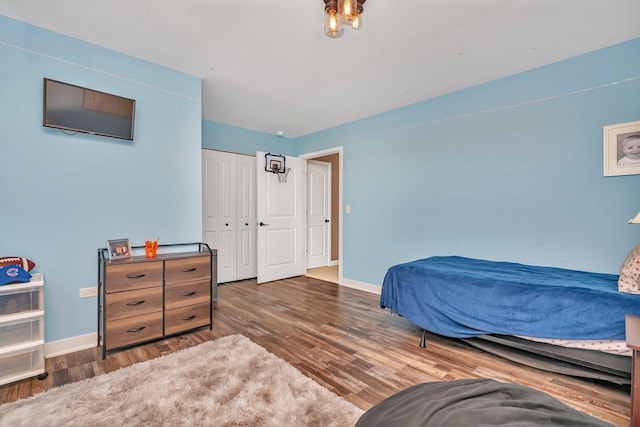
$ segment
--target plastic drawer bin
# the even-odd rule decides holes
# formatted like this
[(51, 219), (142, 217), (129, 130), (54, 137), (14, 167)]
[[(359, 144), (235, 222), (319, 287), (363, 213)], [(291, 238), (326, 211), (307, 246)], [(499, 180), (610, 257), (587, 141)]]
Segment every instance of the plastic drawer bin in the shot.
[(43, 290), (42, 286), (35, 286), (27, 283), (23, 285), (10, 285), (0, 286), (0, 314), (7, 315), (16, 313), (33, 312), (44, 310), (43, 304), (44, 300)]
[(42, 341), (44, 338), (44, 316), (42, 315), (7, 321), (2, 321), (2, 317), (0, 317), (0, 343), (5, 347), (28, 343), (34, 341)]
[(0, 354), (0, 384), (3, 384), (34, 376), (44, 372), (44, 358), (42, 345), (35, 346)]

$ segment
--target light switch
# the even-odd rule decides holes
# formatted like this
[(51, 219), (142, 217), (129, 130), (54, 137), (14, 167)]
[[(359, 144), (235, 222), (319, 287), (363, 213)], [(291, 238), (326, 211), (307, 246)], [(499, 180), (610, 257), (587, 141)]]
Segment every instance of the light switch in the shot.
[(351, 209), (350, 205), (346, 205), (345, 208), (345, 210), (346, 214), (350, 214), (351, 210)]

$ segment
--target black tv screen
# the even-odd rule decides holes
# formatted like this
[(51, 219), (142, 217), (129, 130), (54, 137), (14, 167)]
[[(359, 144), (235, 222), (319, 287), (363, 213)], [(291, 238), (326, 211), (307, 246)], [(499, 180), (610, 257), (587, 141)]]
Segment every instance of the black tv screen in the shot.
[(43, 126), (76, 132), (80, 132), (129, 140), (133, 140), (135, 100), (122, 97), (78, 86), (50, 79), (44, 77)]

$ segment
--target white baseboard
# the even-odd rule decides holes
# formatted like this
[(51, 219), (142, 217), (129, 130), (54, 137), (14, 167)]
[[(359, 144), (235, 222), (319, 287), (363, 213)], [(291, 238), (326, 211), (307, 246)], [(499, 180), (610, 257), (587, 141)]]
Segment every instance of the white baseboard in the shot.
[(381, 294), (381, 286), (375, 285), (370, 284), (349, 279), (342, 278), (340, 285), (343, 286), (379, 295)]
[(330, 260), (329, 262), (329, 266), (336, 266), (340, 264), (340, 260)]
[(49, 358), (66, 354), (90, 348), (97, 347), (97, 333), (91, 333), (89, 334), (83, 335), (46, 343), (44, 345), (44, 354), (45, 358)]

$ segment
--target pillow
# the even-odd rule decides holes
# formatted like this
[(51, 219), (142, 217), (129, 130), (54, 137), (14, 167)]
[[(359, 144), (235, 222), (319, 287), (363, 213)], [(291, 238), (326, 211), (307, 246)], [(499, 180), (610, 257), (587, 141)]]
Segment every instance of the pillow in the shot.
[(640, 244), (634, 247), (623, 262), (620, 272), (618, 283), (618, 290), (621, 292), (640, 294)]
[(16, 265), (20, 266), (28, 272), (32, 270), (35, 266), (35, 263), (27, 258), (11, 256), (12, 257), (0, 257), (0, 267), (8, 265)]

